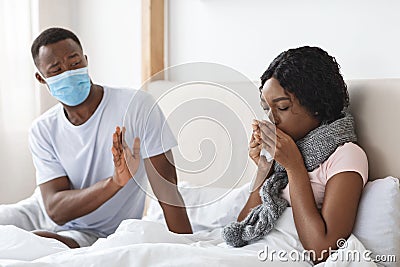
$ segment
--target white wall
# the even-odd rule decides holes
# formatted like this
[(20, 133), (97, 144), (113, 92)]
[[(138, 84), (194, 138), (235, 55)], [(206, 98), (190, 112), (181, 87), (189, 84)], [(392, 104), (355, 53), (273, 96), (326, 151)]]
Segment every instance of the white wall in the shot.
[(400, 77), (400, 65), (397, 61), (400, 57), (400, 35), (398, 34), (400, 2), (392, 0), (383, 1), (361, 0), (353, 1), (339, 0), (335, 1), (291, 0), (278, 1), (264, 0), (193, 0), (189, 1), (175, 0), (169, 0), (169, 28), (168, 41), (170, 66), (191, 61), (206, 61), (224, 64), (242, 72), (253, 80), (257, 80), (269, 64), (278, 54), (286, 49), (306, 45), (320, 46), (334, 56), (342, 67), (342, 73), (346, 79)]
[(80, 38), (85, 52), (88, 56), (90, 73), (94, 82), (99, 84), (139, 88), (141, 84), (141, 0), (120, 0), (116, 1), (102, 0), (70, 0), (73, 7), (72, 14), (73, 18), (72, 27)]

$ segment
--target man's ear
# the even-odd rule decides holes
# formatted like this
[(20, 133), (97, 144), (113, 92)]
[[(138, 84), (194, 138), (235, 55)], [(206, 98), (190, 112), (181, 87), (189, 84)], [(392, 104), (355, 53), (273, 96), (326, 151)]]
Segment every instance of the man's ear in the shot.
[(42, 84), (46, 84), (46, 83), (42, 76), (37, 72), (35, 74), (35, 78)]

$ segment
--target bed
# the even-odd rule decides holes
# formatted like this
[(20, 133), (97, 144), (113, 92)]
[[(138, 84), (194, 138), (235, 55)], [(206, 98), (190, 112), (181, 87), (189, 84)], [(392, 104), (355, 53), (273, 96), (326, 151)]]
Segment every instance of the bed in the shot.
[[(250, 81), (242, 82), (220, 83), (216, 91), (216, 83), (210, 83), (162, 80), (149, 82), (145, 88), (157, 101), (167, 117), (172, 129), (180, 134), (179, 145), (174, 153), (180, 181), (180, 190), (184, 198), (195, 233), (191, 235), (178, 235), (167, 231), (160, 207), (149, 192), (144, 220), (124, 220), (115, 233), (107, 238), (100, 239), (90, 248), (69, 249), (58, 241), (42, 238), (12, 226), (0, 226), (0, 266), (207, 266), (313, 266), (307, 255), (302, 256), (303, 250), (295, 229), (291, 209), (287, 208), (272, 232), (263, 239), (242, 248), (228, 247), (221, 238), (221, 227), (235, 219), (246, 200), (255, 167), (247, 158), (247, 145), (252, 117), (262, 117), (257, 91), (257, 84)], [(395, 260), (400, 261), (400, 197), (399, 188), (400, 166), (399, 162), (400, 144), (397, 139), (400, 128), (398, 121), (400, 93), (400, 79), (387, 80), (360, 80), (348, 81), (351, 103), (351, 111), (355, 117), (359, 143), (367, 153), (369, 161), (369, 181), (365, 187), (353, 233), (342, 248), (318, 266), (398, 266)], [(381, 262), (373, 262), (362, 257), (355, 260), (345, 258), (346, 253), (352, 251), (380, 257)], [(204, 114), (213, 118), (190, 124), (183, 132), (179, 123), (188, 116), (205, 118)], [(188, 104), (188, 96), (192, 107), (199, 107), (200, 114), (191, 114), (187, 109), (179, 110), (183, 103)], [(229, 155), (229, 163), (211, 155)], [(224, 128), (218, 123), (217, 118), (227, 118)], [(230, 145), (223, 136), (228, 130)], [(202, 168), (203, 172), (191, 171)], [(216, 165), (207, 165), (208, 160)], [(233, 118), (229, 113), (235, 111)], [(205, 138), (210, 135), (214, 140)]]

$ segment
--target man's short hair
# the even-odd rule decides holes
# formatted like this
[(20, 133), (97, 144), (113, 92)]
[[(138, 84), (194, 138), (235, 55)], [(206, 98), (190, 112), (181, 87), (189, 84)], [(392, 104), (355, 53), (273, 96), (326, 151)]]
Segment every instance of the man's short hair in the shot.
[(82, 50), (82, 46), (77, 36), (72, 32), (66, 29), (54, 27), (45, 30), (35, 39), (31, 47), (31, 49), (32, 57), (35, 63), (39, 53), (39, 49), (43, 46), (50, 45), (48, 44), (53, 44), (66, 39), (71, 39), (77, 43)]

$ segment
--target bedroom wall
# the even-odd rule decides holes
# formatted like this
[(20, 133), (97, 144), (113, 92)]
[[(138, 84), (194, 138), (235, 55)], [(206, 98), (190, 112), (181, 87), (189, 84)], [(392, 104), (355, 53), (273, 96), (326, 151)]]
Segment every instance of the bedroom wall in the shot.
[(81, 37), (89, 62), (89, 66), (93, 81), (104, 85), (131, 87), (139, 88), (141, 84), (141, 1), (121, 0), (116, 1), (102, 0), (72, 0), (73, 10), (72, 14), (73, 18), (72, 26)]
[(258, 0), (247, 1), (243, 0), (232, 1), (226, 0), (193, 0), (189, 1), (175, 0), (168, 0), (169, 18), (168, 36), (169, 66), (192, 61), (204, 61), (224, 64), (242, 72), (253, 80), (258, 80), (262, 73), (270, 62), (283, 50), (304, 45), (311, 45), (320, 46), (336, 57), (342, 68), (342, 72), (346, 79), (400, 77), (400, 65), (397, 60), (400, 56), (400, 39), (397, 30), (400, 20), (398, 13), (400, 9), (400, 2), (392, 0), (383, 1), (350, 1), (342, 0), (336, 1), (288, 0), (284, 1)]

